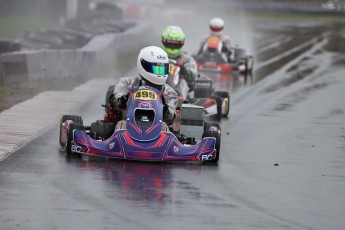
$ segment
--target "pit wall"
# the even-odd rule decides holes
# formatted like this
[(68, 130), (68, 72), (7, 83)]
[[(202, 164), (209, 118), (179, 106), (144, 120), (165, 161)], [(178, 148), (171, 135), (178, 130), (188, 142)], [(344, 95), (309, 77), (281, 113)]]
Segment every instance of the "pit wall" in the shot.
[(123, 54), (137, 51), (139, 54), (140, 49), (151, 43), (149, 37), (152, 27), (149, 22), (140, 22), (133, 27), (127, 30), (123, 33), (115, 34), (107, 34), (96, 36), (85, 46), (79, 49), (67, 50), (46, 50), (24, 51), (7, 54), (0, 56), (0, 85), (7, 85), (15, 83), (19, 83), (32, 80), (38, 80), (84, 78), (88, 79), (107, 75), (114, 71), (116, 60)]

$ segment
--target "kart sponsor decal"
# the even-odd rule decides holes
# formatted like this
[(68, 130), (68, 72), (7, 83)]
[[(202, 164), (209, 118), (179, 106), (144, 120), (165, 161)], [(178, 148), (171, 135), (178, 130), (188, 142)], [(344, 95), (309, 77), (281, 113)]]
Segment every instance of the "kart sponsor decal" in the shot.
[(202, 156), (201, 160), (212, 160), (213, 159), (212, 155), (202, 155), (201, 158)]
[(196, 81), (196, 86), (202, 88), (211, 88), (212, 86), (212, 82), (210, 81), (206, 82)]
[(137, 91), (134, 95), (134, 99), (141, 100), (157, 100), (157, 98), (158, 98), (156, 93), (150, 90), (141, 90)]
[(85, 146), (81, 146), (74, 144), (72, 144), (71, 147), (71, 151), (74, 152), (86, 153), (88, 152), (88, 148)]
[(160, 60), (165, 60), (167, 58), (165, 56), (161, 55), (160, 55), (156, 57)]
[(115, 144), (115, 142), (113, 142), (109, 144), (109, 149), (113, 149)]
[(179, 150), (180, 149), (176, 146), (175, 147), (174, 145), (173, 150), (176, 154)]
[(140, 85), (139, 90), (148, 89), (149, 89), (149, 86), (141, 86)]
[(152, 105), (150, 103), (146, 102), (141, 102), (143, 103), (139, 103), (138, 107), (145, 109), (148, 109), (152, 107)]

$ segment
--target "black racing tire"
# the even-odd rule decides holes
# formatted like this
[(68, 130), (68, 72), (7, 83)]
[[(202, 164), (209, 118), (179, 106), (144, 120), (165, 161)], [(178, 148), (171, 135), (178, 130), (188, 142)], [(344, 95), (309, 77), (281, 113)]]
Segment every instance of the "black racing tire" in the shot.
[(222, 114), (222, 99), (219, 97), (214, 98), (216, 99), (217, 105), (217, 113), (216, 120), (219, 121), (221, 120)]
[(90, 137), (91, 137), (97, 140), (102, 139), (107, 139), (112, 136), (115, 130), (116, 123), (114, 122), (106, 122), (102, 120), (98, 120), (98, 121), (92, 123), (90, 127)]
[(109, 99), (110, 97), (113, 93), (115, 86), (116, 85), (110, 85), (107, 90), (105, 98), (105, 106), (106, 104), (105, 110), (107, 113), (107, 108), (109, 104)]
[[(68, 131), (67, 136), (67, 141), (65, 150), (66, 152), (66, 157), (72, 157), (72, 156), (77, 154), (75, 153), (73, 153), (71, 149), (71, 142), (73, 139), (73, 130), (77, 129), (78, 130), (85, 130), (85, 127), (81, 124), (71, 124)], [(79, 153), (78, 155), (80, 155)]]
[(210, 131), (210, 127), (213, 126), (217, 127), (218, 130), (221, 130), (220, 124), (217, 122), (204, 122), (204, 133), (208, 131)]
[(216, 101), (217, 105), (217, 114), (213, 115), (212, 114), (211, 121), (220, 121), (222, 116), (222, 98), (219, 96), (215, 94), (213, 94), (211, 98), (212, 98)]
[(61, 139), (62, 131), (62, 127), (63, 129), (62, 124), (67, 120), (72, 120), (75, 124), (79, 124), (83, 125), (83, 120), (81, 116), (73, 115), (63, 115), (60, 120), (60, 129), (59, 142), (61, 147), (65, 147), (66, 143), (64, 143)]
[(215, 91), (214, 94), (215, 95), (221, 98), (222, 104), (221, 102), (221, 106), (222, 106), (224, 102), (226, 107), (224, 114), (221, 110), (221, 115), (225, 117), (227, 117), (230, 111), (230, 93), (226, 91)]
[(221, 135), (220, 130), (218, 131), (212, 131), (208, 130), (203, 133), (202, 138), (207, 137), (214, 137), (216, 138), (216, 142), (215, 146), (216, 150), (216, 159), (214, 159), (207, 162), (214, 163), (218, 163), (220, 156), (220, 149), (221, 139)]

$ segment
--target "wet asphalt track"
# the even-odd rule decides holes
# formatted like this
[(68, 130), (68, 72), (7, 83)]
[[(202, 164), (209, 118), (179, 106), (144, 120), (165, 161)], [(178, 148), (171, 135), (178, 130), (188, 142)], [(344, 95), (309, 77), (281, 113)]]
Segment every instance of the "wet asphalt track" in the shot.
[[(79, 159), (66, 159), (58, 144), (58, 125), (12, 154), (0, 163), (0, 211), (1, 229), (192, 229), (344, 229), (345, 203), (344, 143), (345, 129), (344, 115), (345, 111), (344, 92), (344, 47), (339, 43), (329, 42), (334, 40), (341, 41), (345, 36), (343, 30), (336, 29), (335, 24), (313, 23), (297, 26), (293, 23), (277, 25), (273, 23), (255, 27), (265, 32), (256, 36), (258, 53), (257, 74), (249, 78), (245, 86), (243, 78), (231, 78), (225, 81), (232, 93), (230, 119), (222, 121), (222, 136), (221, 157), (218, 165), (183, 164), (162, 164), (116, 161), (92, 160), (84, 163)], [(103, 95), (80, 109), (77, 113), (84, 117), (84, 122), (88, 123), (102, 116), (102, 109), (99, 105), (103, 102)], [(304, 27), (311, 28), (307, 33)]]

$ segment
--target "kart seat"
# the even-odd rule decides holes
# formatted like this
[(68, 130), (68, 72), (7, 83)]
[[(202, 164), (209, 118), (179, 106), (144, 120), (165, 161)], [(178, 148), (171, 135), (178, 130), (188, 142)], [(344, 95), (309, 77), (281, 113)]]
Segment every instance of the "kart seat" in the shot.
[[(126, 120), (121, 120), (116, 124), (115, 131), (117, 131), (123, 129), (125, 130), (126, 128)], [(165, 132), (170, 132), (170, 130), (168, 126), (164, 121), (162, 124), (162, 131)]]

